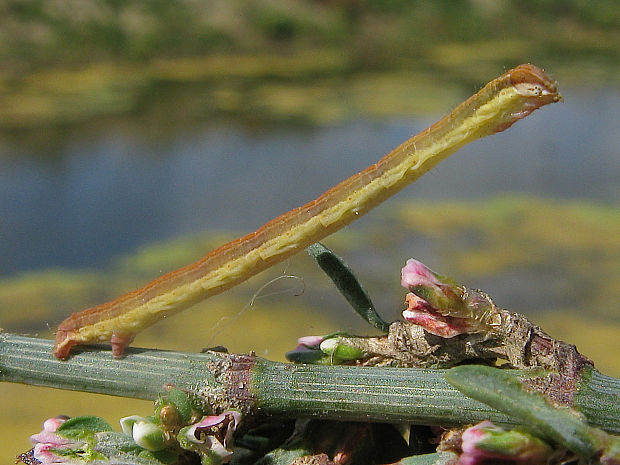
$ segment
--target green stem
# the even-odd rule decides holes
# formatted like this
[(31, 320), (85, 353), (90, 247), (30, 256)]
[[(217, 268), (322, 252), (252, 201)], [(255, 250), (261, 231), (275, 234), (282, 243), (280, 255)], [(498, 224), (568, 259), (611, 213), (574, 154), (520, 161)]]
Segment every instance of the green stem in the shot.
[(465, 397), (444, 380), (445, 370), (375, 367), (332, 366), (275, 363), (265, 360), (258, 360), (254, 369), (253, 386), (260, 410), (273, 415), (289, 417), (309, 417), (336, 420), (398, 422), (414, 424), (445, 425), (459, 425), (490, 419), (502, 423), (515, 423), (508, 417), (480, 402)]
[[(109, 351), (89, 346), (66, 361), (59, 361), (52, 354), (53, 341), (0, 333), (0, 381), (12, 382), (144, 399), (155, 399), (167, 383), (201, 396), (217, 410), (231, 406), (278, 417), (308, 417), (357, 421), (379, 421), (417, 424), (458, 425), (490, 420), (503, 424), (517, 424), (516, 420), (478, 401), (468, 398), (445, 381), (445, 370), (373, 367), (298, 365), (278, 363), (254, 357), (212, 352), (198, 354), (131, 348), (123, 359), (114, 359)], [(620, 432), (620, 414), (617, 409), (618, 380), (593, 375), (580, 386), (575, 407), (584, 412), (591, 424), (613, 432)], [(593, 382), (599, 391), (607, 389), (606, 395), (593, 394)]]
[(203, 366), (215, 359), (212, 353), (202, 354), (187, 354), (176, 352), (136, 349), (130, 351), (127, 357), (120, 359), (112, 357), (109, 351), (91, 347), (77, 353), (67, 361), (61, 361), (55, 358), (52, 351), (54, 341), (43, 339), (18, 336), (6, 333), (0, 333), (0, 381), (4, 381), (73, 390), (150, 400), (155, 400), (165, 384), (170, 383), (184, 389), (191, 388), (195, 390), (208, 386), (216, 386), (214, 376)]

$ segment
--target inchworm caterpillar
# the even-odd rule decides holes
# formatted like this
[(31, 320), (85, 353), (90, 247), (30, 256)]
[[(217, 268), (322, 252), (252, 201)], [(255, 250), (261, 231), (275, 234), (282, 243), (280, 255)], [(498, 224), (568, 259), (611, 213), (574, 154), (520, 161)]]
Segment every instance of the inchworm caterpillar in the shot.
[(555, 82), (536, 66), (527, 64), (518, 66), (493, 80), (438, 122), (405, 142), (363, 171), (343, 181), (314, 200), (272, 220), (254, 232), (221, 246), (194, 263), (168, 273), (139, 289), (121, 296), (115, 300), (73, 314), (58, 326), (54, 352), (57, 358), (67, 358), (73, 346), (86, 343), (111, 341), (114, 356), (119, 356), (139, 331), (165, 317), (182, 310), (201, 300), (225, 290), (300, 251), (353, 221), (419, 177), (462, 146), (476, 139), (502, 131), (540, 107), (561, 99)]

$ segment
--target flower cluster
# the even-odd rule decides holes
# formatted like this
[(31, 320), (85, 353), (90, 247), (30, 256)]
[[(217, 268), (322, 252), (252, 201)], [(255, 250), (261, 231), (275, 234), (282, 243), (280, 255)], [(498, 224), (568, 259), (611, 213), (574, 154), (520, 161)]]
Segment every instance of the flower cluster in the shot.
[(150, 465), (169, 465), (178, 462), (181, 449), (198, 454), (203, 465), (220, 465), (230, 461), (233, 453), (233, 436), (241, 420), (241, 412), (234, 410), (228, 410), (219, 415), (204, 415), (195, 409), (190, 398), (185, 392), (174, 389), (158, 400), (154, 417), (130, 416), (120, 420), (122, 432), (115, 432), (103, 419), (96, 417), (56, 417), (45, 421), (41, 432), (32, 436), (31, 441), (34, 447), (29, 451), (17, 457), (18, 461), (30, 465), (82, 465), (95, 461), (99, 464), (128, 463), (137, 462)]
[(42, 431), (30, 437), (33, 448), (29, 451), (18, 456), (17, 460), (27, 464), (67, 464), (71, 465), (86, 463), (107, 458), (96, 448), (100, 440), (105, 440), (111, 429), (110, 425), (101, 418), (89, 416), (70, 418), (63, 415), (48, 419), (44, 422)]
[(486, 329), (490, 326), (497, 324), (496, 320), (499, 314), (491, 299), (484, 292), (467, 289), (454, 283), (450, 280), (437, 274), (416, 259), (409, 259), (401, 273), (401, 285), (410, 291), (406, 297), (407, 308), (403, 312), (403, 317), (408, 321), (422, 327), (431, 334), (446, 338), (450, 338), (461, 334), (475, 332)]
[(218, 415), (205, 416), (199, 422), (181, 429), (178, 435), (179, 444), (183, 449), (194, 451), (200, 454), (203, 465), (216, 465), (229, 462), (232, 457), (233, 435), (241, 419), (241, 413), (234, 410), (230, 410)]
[[(77, 441), (62, 437), (57, 432), (58, 428), (70, 418), (64, 416), (59, 416), (47, 419), (43, 424), (43, 430), (40, 432), (31, 436), (30, 441), (33, 446), (31, 450), (17, 457), (24, 463), (61, 464), (79, 463), (79, 458), (78, 453), (72, 454), (68, 453), (78, 449), (83, 450), (84, 441)], [(73, 459), (70, 455), (74, 455)]]

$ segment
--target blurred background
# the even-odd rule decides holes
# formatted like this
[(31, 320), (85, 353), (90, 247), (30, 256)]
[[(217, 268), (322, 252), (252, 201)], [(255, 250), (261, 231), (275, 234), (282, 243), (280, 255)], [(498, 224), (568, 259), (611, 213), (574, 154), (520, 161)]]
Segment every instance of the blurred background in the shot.
[[(606, 374), (620, 376), (620, 288), (620, 217), (618, 187), (620, 168), (620, 9), (614, 0), (433, 1), (379, 0), (99, 0), (5, 0), (0, 3), (0, 328), (20, 334), (52, 337), (54, 327), (72, 312), (111, 299), (179, 266), (194, 261), (218, 245), (253, 230), (275, 216), (312, 199), (336, 183), (362, 169), (451, 110), (488, 81), (522, 62), (535, 63), (557, 79), (566, 102), (542, 109), (507, 131), (466, 147), (390, 201), (324, 242), (351, 265), (386, 320), (399, 319), (405, 292), (399, 285), (399, 271), (407, 258), (416, 257), (440, 273), (490, 293), (501, 307), (524, 313), (554, 336), (574, 343)], [(300, 336), (341, 330), (374, 335), (304, 253), (222, 295), (211, 299), (139, 335), (134, 345), (188, 351), (219, 345), (280, 361)], [(99, 414), (115, 425), (121, 416), (151, 413), (151, 403), (2, 383), (0, 390), (1, 461), (11, 463), (15, 455), (29, 448), (28, 435), (38, 432), (43, 419), (57, 415)]]

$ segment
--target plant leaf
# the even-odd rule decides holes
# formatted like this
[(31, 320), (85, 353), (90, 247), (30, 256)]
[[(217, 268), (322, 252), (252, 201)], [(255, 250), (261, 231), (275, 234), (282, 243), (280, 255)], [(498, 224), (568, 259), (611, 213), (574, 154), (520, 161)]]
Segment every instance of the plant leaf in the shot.
[(78, 416), (69, 419), (58, 427), (57, 434), (62, 437), (73, 439), (85, 439), (94, 435), (94, 433), (112, 431), (112, 427), (102, 418), (95, 416)]
[(353, 308), (361, 317), (371, 325), (385, 333), (389, 330), (389, 324), (382, 319), (378, 314), (369, 296), (350, 268), (343, 262), (341, 258), (334, 254), (331, 250), (321, 243), (317, 242), (306, 249), (308, 253), (335, 284), (338, 289)]
[(446, 380), (464, 394), (517, 419), (524, 425), (538, 433), (542, 437), (563, 445), (570, 450), (586, 458), (592, 457), (603, 449), (610, 441), (610, 437), (603, 431), (588, 425), (576, 411), (568, 407), (555, 407), (540, 393), (531, 391), (509, 370), (480, 365), (463, 365), (449, 369), (445, 376)]

